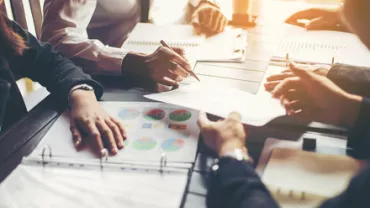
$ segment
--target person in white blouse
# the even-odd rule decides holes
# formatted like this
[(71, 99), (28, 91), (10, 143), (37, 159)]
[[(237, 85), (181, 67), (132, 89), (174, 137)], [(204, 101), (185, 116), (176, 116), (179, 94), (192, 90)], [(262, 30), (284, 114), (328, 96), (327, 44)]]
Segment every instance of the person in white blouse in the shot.
[[(135, 26), (140, 20), (140, 0), (44, 0), (44, 20), (42, 25), (41, 40), (50, 43), (58, 50), (68, 57), (72, 59), (75, 63), (83, 68), (85, 72), (92, 74), (108, 74), (112, 75), (131, 74), (141, 77), (147, 78), (155, 82), (169, 86), (175, 86), (186, 77), (189, 75), (186, 71), (191, 69), (189, 64), (180, 48), (174, 48), (175, 52), (164, 47), (160, 47), (152, 54), (141, 54), (128, 51), (121, 47), (124, 41)], [(210, 1), (198, 0), (189, 0), (190, 4), (195, 7), (192, 22), (197, 32), (216, 33), (223, 31), (227, 24), (227, 20), (216, 4)]]

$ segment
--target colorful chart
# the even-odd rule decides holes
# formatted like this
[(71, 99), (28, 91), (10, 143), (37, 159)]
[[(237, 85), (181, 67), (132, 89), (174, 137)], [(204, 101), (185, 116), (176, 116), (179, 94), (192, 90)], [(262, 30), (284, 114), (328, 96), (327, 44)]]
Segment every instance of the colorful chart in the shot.
[(154, 139), (146, 137), (145, 137), (138, 139), (133, 142), (132, 144), (135, 149), (140, 150), (149, 150), (153, 149), (156, 145), (157, 143)]
[(137, 109), (133, 108), (126, 108), (128, 109), (123, 109), (118, 113), (118, 117), (122, 119), (123, 120), (129, 120), (134, 119), (138, 117), (140, 113)]
[(168, 152), (172, 152), (180, 150), (185, 144), (184, 140), (180, 139), (168, 139), (164, 141), (163, 141), (161, 145), (161, 147), (164, 151)]
[(171, 112), (169, 117), (170, 117), (171, 120), (178, 122), (183, 122), (191, 118), (192, 115), (190, 111), (186, 110), (176, 110), (172, 112)]
[(152, 109), (148, 111), (147, 111), (145, 115), (145, 119), (150, 120), (160, 120), (164, 118), (165, 116), (165, 111), (164, 111), (161, 109)]

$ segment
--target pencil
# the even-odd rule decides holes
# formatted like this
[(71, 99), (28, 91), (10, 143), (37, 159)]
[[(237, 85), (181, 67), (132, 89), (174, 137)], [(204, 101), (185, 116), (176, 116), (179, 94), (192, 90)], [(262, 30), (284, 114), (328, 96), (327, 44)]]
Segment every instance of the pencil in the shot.
[[(186, 71), (196, 79), (200, 82), (200, 80), (192, 70), (183, 69)], [(163, 46), (168, 48), (172, 51), (176, 53), (173, 49), (162, 40), (160, 42)]]

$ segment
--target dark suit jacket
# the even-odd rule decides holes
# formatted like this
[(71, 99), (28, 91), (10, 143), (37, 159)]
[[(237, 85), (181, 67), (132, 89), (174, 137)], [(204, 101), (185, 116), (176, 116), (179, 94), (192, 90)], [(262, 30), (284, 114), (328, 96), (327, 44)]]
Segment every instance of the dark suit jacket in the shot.
[[(210, 187), (208, 188), (207, 207), (212, 208), (273, 208), (278, 206), (265, 186), (259, 177), (255, 172), (252, 165), (244, 161), (239, 161), (229, 158), (221, 158), (219, 164), (219, 169), (215, 172), (211, 173)], [(354, 177), (346, 191), (340, 195), (323, 203), (320, 207), (325, 208), (366, 208), (370, 207), (370, 159), (367, 168), (358, 175)], [(369, 155), (370, 149), (370, 127), (369, 123), (370, 119), (370, 100), (364, 99), (360, 113), (359, 119), (354, 128), (358, 133), (362, 133), (361, 139), (355, 140), (355, 152), (360, 151), (363, 156)]]
[(90, 76), (83, 73), (81, 69), (77, 67), (71, 62), (58, 53), (52, 50), (52, 47), (48, 44), (41, 43), (33, 36), (28, 32), (22, 29), (19, 25), (14, 22), (8, 21), (9, 25), (18, 33), (23, 37), (29, 47), (22, 56), (18, 56), (10, 54), (0, 53), (0, 78), (8, 81), (11, 85), (10, 94), (6, 104), (6, 108), (3, 120), (3, 130), (7, 129), (24, 115), (27, 111), (21, 94), (17, 86), (16, 81), (19, 78), (24, 77), (28, 77), (46, 87), (62, 105), (66, 105), (69, 91), (74, 86), (81, 83), (85, 83), (94, 87), (97, 97), (100, 98), (103, 92), (101, 85), (93, 80), (92, 80)]

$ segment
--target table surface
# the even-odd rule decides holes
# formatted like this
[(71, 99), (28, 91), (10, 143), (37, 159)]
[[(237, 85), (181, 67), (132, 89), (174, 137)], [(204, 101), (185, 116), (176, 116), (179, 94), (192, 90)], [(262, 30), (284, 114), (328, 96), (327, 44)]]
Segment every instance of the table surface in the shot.
[[(23, 157), (31, 153), (45, 134), (55, 121), (59, 114), (60, 110), (56, 107), (56, 103), (49, 97), (48, 97), (31, 110), (28, 115), (16, 124), (15, 127), (5, 132), (0, 135), (0, 181), (4, 180), (9, 173), (18, 165)], [(261, 4), (256, 8), (264, 12), (261, 16), (258, 27), (248, 28), (248, 41), (247, 62), (239, 64), (211, 63), (198, 63), (195, 69), (196, 72), (205, 68), (240, 68), (247, 69), (249, 80), (246, 80), (248, 87), (242, 89), (256, 94), (261, 83), (268, 61), (257, 55), (269, 55), (267, 49), (278, 41), (271, 37), (271, 32), (276, 33), (281, 25), (281, 21), (289, 14), (288, 9), (292, 11), (304, 7), (299, 3), (293, 3), (279, 2), (279, 8), (284, 8), (276, 12), (273, 5)], [(331, 126), (315, 123), (298, 123), (287, 118), (279, 118), (262, 127), (250, 127), (248, 139), (248, 148), (252, 157), (257, 161), (265, 140), (270, 137), (279, 138), (289, 140), (298, 140), (307, 130), (325, 133), (334, 133), (345, 134), (347, 130)], [(191, 173), (183, 202), (182, 207), (205, 207), (205, 202), (207, 178), (207, 173), (214, 157), (212, 153), (201, 143), (199, 147), (198, 155)], [(129, 78), (124, 78), (98, 77), (105, 87), (105, 93), (102, 100), (109, 101), (132, 101), (136, 102), (145, 101), (149, 101), (142, 96), (150, 92), (134, 87), (137, 83), (133, 83)], [(41, 90), (30, 97), (28, 103), (35, 103), (38, 95), (45, 95), (45, 91)], [(271, 20), (269, 17), (276, 16)], [(273, 10), (274, 15), (270, 15)], [(267, 1), (272, 2), (276, 3), (276, 1)]]

